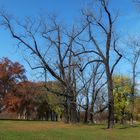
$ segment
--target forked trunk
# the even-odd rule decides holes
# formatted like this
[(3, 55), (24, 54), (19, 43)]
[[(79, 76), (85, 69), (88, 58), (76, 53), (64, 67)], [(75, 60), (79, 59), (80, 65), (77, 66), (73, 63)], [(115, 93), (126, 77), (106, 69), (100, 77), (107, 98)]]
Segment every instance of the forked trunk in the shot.
[(76, 99), (74, 97), (72, 98), (67, 98), (67, 100), (65, 104), (64, 115), (65, 119), (65, 123), (77, 123), (78, 121), (77, 107), (76, 103)]

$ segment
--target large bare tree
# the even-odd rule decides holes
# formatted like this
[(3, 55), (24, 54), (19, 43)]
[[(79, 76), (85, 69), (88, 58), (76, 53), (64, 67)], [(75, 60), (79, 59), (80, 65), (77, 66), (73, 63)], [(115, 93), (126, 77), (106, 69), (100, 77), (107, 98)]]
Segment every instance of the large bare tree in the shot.
[(50, 78), (59, 81), (60, 84), (62, 88), (62, 93), (58, 93), (46, 87), (47, 90), (61, 96), (64, 96), (65, 100), (64, 107), (65, 115), (65, 119), (67, 123), (72, 122), (74, 123), (77, 122), (77, 113), (76, 96), (77, 96), (75, 88), (76, 88), (76, 77), (75, 72), (78, 67), (76, 63), (76, 58), (72, 56), (73, 43), (74, 39), (79, 35), (81, 31), (79, 32), (74, 29), (74, 27), (70, 30), (68, 30), (64, 29), (62, 25), (57, 21), (55, 17), (51, 17), (49, 21), (50, 22), (47, 22), (43, 19), (34, 19), (28, 18), (23, 21), (25, 22), (20, 22), (9, 17), (5, 13), (1, 13), (2, 23), (9, 31), (13, 38), (17, 40), (18, 42), (18, 46), (21, 47), (26, 48), (26, 52), (30, 59), (33, 58), (33, 60), (32, 61), (27, 61), (31, 68), (34, 69), (41, 69), (46, 72), (48, 73)]
[[(99, 62), (103, 64), (104, 66), (107, 80), (108, 98), (108, 128), (113, 128), (114, 126), (114, 104), (113, 89), (113, 85), (112, 76), (115, 68), (122, 56), (118, 50), (117, 48), (117, 44), (118, 38), (115, 33), (114, 26), (117, 16), (113, 16), (109, 7), (109, 1), (107, 0), (102, 0), (98, 1), (94, 1), (93, 7), (95, 4), (96, 6), (95, 10), (91, 10), (93, 8), (81, 10), (85, 20), (84, 21), (83, 27), (85, 28), (86, 33), (84, 32), (80, 39), (80, 36), (77, 41), (80, 45), (79, 41), (84, 44), (86, 44), (86, 49), (80, 50), (79, 53), (75, 54), (77, 56), (85, 54), (91, 58), (85, 64), (81, 70), (84, 70), (88, 65), (92, 63)], [(115, 58), (116, 55), (116, 60)]]
[[(63, 89), (63, 93), (61, 93), (66, 99), (64, 104), (65, 108), (66, 120), (68, 122), (77, 122), (77, 110), (76, 99), (77, 95), (76, 86), (77, 88), (76, 81), (76, 69), (80, 69), (81, 72), (91, 64), (97, 62), (103, 64), (105, 71), (107, 80), (108, 98), (108, 128), (114, 128), (114, 107), (113, 88), (112, 75), (116, 66), (120, 60), (122, 56), (117, 49), (117, 42), (118, 38), (116, 37), (114, 28), (114, 24), (117, 16), (113, 17), (109, 9), (109, 0), (95, 0), (93, 6), (96, 5), (95, 11), (89, 10), (87, 9), (82, 11), (84, 19), (85, 19), (82, 28), (74, 28), (77, 26), (73, 26), (70, 30), (66, 30), (53, 18), (50, 22), (43, 21), (39, 19), (34, 20), (28, 19), (24, 20), (24, 23), (18, 22), (10, 18), (3, 13), (1, 13), (2, 20), (2, 24), (9, 30), (12, 37), (18, 41), (18, 46), (21, 47), (23, 46), (29, 50), (26, 51), (34, 57), (33, 62), (37, 62), (38, 65), (34, 66), (36, 67), (30, 66), (34, 69), (41, 68), (49, 73), (50, 77), (54, 78), (59, 81)], [(79, 65), (79, 58), (82, 54), (86, 55), (81, 57), (84, 61), (84, 65)], [(84, 57), (89, 59), (84, 59)]]

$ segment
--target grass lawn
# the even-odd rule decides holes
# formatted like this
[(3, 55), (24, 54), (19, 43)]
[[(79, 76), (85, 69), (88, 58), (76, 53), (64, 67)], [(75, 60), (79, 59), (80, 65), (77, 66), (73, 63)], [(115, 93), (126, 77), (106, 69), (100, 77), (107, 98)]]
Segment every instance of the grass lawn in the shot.
[(2, 121), (1, 119), (0, 124), (0, 140), (140, 140), (140, 125), (135, 126), (137, 127), (123, 126), (116, 126), (116, 128), (112, 130), (107, 130), (105, 125), (84, 125), (80, 124), (76, 125), (70, 125), (59, 122), (31, 121)]

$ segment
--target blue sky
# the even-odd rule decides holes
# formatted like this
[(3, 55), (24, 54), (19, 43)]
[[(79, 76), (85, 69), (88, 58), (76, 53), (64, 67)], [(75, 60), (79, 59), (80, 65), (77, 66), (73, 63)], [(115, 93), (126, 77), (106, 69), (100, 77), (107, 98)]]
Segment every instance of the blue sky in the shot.
[[(80, 10), (83, 6), (84, 7), (87, 0), (0, 0), (0, 8), (5, 10), (12, 15), (16, 16), (17, 17), (23, 18), (26, 16), (44, 15), (48, 13), (53, 13), (57, 14), (60, 18), (70, 24), (70, 23), (74, 23), (79, 16)], [(111, 0), (111, 9), (114, 11), (119, 11), (119, 17), (117, 25), (116, 23), (116, 28), (118, 32), (121, 39), (122, 41), (129, 33), (129, 35), (134, 34), (138, 34), (140, 30), (140, 12), (136, 7), (132, 0)], [(23, 65), (24, 65), (27, 70), (27, 74), (30, 80), (32, 78), (33, 73), (30, 69), (23, 59), (23, 58), (20, 51), (18, 49), (17, 51), (16, 43), (9, 35), (6, 30), (4, 30), (0, 28), (0, 58), (4, 57), (8, 57), (10, 59), (14, 61), (18, 61)], [(125, 65), (123, 65), (127, 68), (129, 66)], [(120, 63), (119, 67), (123, 63)], [(123, 72), (123, 69), (122, 71), (119, 72)]]

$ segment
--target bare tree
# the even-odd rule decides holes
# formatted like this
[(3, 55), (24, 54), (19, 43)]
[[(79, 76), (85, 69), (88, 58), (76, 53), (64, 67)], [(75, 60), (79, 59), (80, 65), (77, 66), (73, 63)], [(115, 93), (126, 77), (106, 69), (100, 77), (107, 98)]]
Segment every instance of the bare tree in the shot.
[[(106, 83), (106, 79), (104, 82), (103, 78), (105, 71), (101, 66), (101, 68), (100, 70), (101, 63), (99, 63), (97, 62), (93, 71), (92, 82), (92, 87), (91, 98), (90, 113), (90, 119), (91, 123), (94, 123), (94, 113), (96, 101), (99, 96), (99, 94), (104, 86), (105, 86), (107, 82)], [(102, 113), (102, 110), (103, 108), (100, 109)], [(101, 99), (103, 96), (102, 94)], [(99, 109), (98, 111), (100, 112)]]
[(48, 23), (42, 20), (38, 19), (33, 19), (29, 18), (25, 19), (23, 23), (13, 19), (9, 18), (5, 13), (1, 13), (2, 23), (2, 25), (8, 29), (13, 38), (17, 40), (18, 42), (18, 46), (21, 47), (27, 48), (26, 52), (34, 58), (33, 62), (29, 61), (28, 62), (28, 63), (32, 69), (40, 69), (44, 70), (48, 73), (51, 78), (53, 78), (59, 82), (62, 88), (63, 89), (61, 93), (59, 93), (55, 91), (53, 91), (47, 87), (45, 88), (49, 91), (50, 91), (55, 94), (66, 97), (65, 98), (64, 108), (65, 112), (65, 118), (67, 123), (71, 122), (73, 123), (77, 122), (77, 117), (76, 92), (75, 87), (76, 89), (76, 82), (75, 71), (77, 67), (76, 61), (76, 57), (75, 59), (72, 54), (73, 44), (74, 39), (78, 36), (80, 32), (75, 31), (73, 27), (71, 31), (69, 31), (65, 30), (57, 21), (55, 18), (51, 18), (51, 19)]
[[(101, 0), (99, 1), (94, 1), (97, 5), (95, 12), (86, 9), (82, 11), (85, 21), (82, 28), (78, 29), (74, 27), (70, 30), (66, 31), (54, 18), (48, 23), (37, 19), (37, 23), (35, 20), (28, 19), (23, 23), (12, 20), (5, 14), (1, 13), (2, 23), (9, 31), (13, 38), (15, 38), (18, 42), (19, 47), (23, 46), (27, 48), (31, 54), (35, 58), (34, 61), (37, 59), (38, 65), (34, 66), (36, 67), (31, 66), (33, 70), (39, 68), (45, 70), (49, 73), (51, 77), (59, 81), (63, 89), (62, 95), (65, 97), (65, 111), (66, 117), (67, 122), (77, 122), (77, 116), (76, 118), (77, 111), (76, 98), (78, 93), (80, 93), (76, 91), (76, 69), (80, 68), (81, 72), (91, 64), (96, 62), (103, 64), (105, 71), (107, 80), (108, 98), (108, 128), (114, 128), (114, 107), (113, 86), (112, 75), (116, 66), (120, 60), (122, 56), (116, 48), (118, 39), (115, 34), (114, 28), (114, 24), (116, 20), (116, 17), (113, 18), (111, 13), (108, 7), (110, 1), (106, 0)], [(84, 65), (81, 66), (78, 62), (79, 58), (82, 54), (86, 55), (88, 61), (84, 61)], [(113, 59), (116, 54), (116, 60)], [(115, 61), (113, 64), (113, 60)]]
[[(114, 27), (113, 29), (114, 25), (117, 16), (113, 17), (108, 7), (109, 3), (110, 2), (105, 0), (102, 0), (98, 1), (94, 1), (96, 6), (96, 8), (94, 12), (90, 10), (86, 9), (82, 11), (83, 15), (84, 15), (85, 21), (84, 27), (87, 32), (86, 35), (88, 34), (88, 37), (84, 37), (87, 39), (83, 39), (83, 37), (80, 39), (81, 43), (85, 42), (88, 44), (86, 48), (79, 52), (77, 55), (87, 54), (91, 59), (83, 66), (82, 70), (86, 68), (89, 64), (93, 63), (98, 62), (102, 63), (104, 65), (107, 79), (108, 99), (108, 128), (113, 128), (114, 126), (114, 103), (113, 90), (113, 86), (112, 75), (116, 66), (120, 60), (122, 56), (117, 49), (117, 43), (118, 39), (115, 34)], [(115, 59), (117, 60), (114, 60), (114, 57), (111, 55), (116, 56), (114, 55), (119, 56)], [(116, 62), (113, 63), (113, 60)]]
[(126, 55), (124, 55), (125, 59), (127, 59), (130, 64), (131, 64), (132, 76), (132, 80), (131, 95), (131, 99), (130, 97), (131, 101), (130, 99), (131, 103), (131, 109), (130, 107), (131, 117), (130, 115), (131, 119), (131, 125), (133, 125), (134, 115), (134, 105), (136, 93), (137, 84), (136, 81), (137, 78), (139, 73), (138, 74), (137, 67), (139, 62), (140, 54), (140, 42), (138, 38), (139, 37), (136, 37), (132, 36), (134, 37), (129, 37), (127, 43), (126, 43), (128, 50), (127, 48)]
[(84, 104), (83, 103), (82, 107), (85, 111), (84, 119), (84, 123), (88, 123), (89, 109), (89, 105), (90, 99), (89, 101), (90, 96), (89, 98), (91, 85), (92, 80), (92, 76), (90, 73), (88, 77), (87, 75), (88, 74), (83, 71), (78, 73), (80, 73), (79, 76), (80, 74), (81, 85), (83, 85), (82, 89), (81, 87), (81, 92), (80, 97), (82, 93), (83, 97), (82, 95), (83, 99), (81, 100), (85, 99)]

